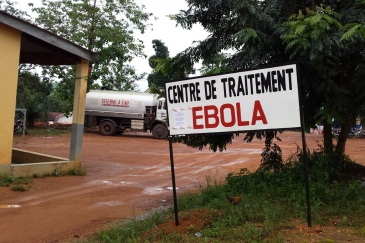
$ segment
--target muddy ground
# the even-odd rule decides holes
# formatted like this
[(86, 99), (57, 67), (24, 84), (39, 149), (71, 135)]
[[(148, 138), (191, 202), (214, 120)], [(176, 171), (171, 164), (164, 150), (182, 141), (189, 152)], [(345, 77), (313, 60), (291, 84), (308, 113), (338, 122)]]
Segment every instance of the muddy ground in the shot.
[[(0, 205), (19, 205), (19, 208), (0, 208), (0, 243), (27, 242), (31, 243), (46, 242), (66, 242), (89, 235), (112, 222), (129, 219), (136, 216), (144, 214), (159, 207), (168, 207), (172, 205), (171, 172), (168, 140), (157, 140), (147, 133), (127, 133), (119, 136), (105, 137), (93, 132), (86, 132), (83, 139), (82, 166), (87, 169), (87, 176), (48, 177), (44, 179), (38, 178), (33, 180), (28, 190), (24, 192), (16, 192), (7, 187), (0, 187)], [(251, 143), (245, 143), (242, 136), (236, 138), (226, 151), (214, 153), (207, 149), (201, 151), (179, 144), (173, 144), (177, 194), (196, 190), (201, 186), (206, 185), (206, 178), (217, 181), (222, 181), (229, 172), (239, 172), (241, 168), (247, 168), (252, 171), (258, 168), (263, 145), (263, 141), (256, 140)], [(20, 135), (14, 136), (14, 147), (67, 158), (69, 155), (70, 137), (69, 133), (58, 136), (28, 135), (24, 138)], [(365, 140), (354, 138), (347, 141), (346, 153), (359, 163), (365, 165)], [(297, 132), (285, 132), (279, 136), (284, 140), (278, 142), (286, 156), (295, 151), (297, 145), (301, 146), (301, 134)], [(322, 139), (321, 135), (307, 134), (306, 137), (309, 148), (313, 149), (318, 148), (317, 144)]]

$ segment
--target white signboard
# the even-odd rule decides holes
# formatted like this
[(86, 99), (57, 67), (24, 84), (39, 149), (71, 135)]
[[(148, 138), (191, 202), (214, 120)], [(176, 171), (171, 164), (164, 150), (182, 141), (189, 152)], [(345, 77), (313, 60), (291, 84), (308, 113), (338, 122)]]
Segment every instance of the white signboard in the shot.
[(298, 89), (297, 67), (295, 63), (286, 65), (213, 76), (195, 78), (179, 81), (166, 83), (165, 87), (170, 131), (170, 135), (197, 134), (243, 131), (264, 130), (290, 128), (301, 128)]

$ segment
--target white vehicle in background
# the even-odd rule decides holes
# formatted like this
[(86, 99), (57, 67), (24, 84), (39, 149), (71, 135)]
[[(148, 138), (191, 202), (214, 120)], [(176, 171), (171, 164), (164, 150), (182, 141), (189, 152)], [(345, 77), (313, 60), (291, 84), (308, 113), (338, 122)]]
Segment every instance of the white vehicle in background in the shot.
[(155, 138), (166, 138), (168, 135), (168, 128), (165, 121), (167, 117), (165, 99), (163, 98), (158, 99), (157, 95), (138, 92), (106, 90), (92, 90), (86, 94), (85, 122), (85, 126), (90, 127), (97, 126), (99, 127), (99, 131), (102, 135), (109, 136), (125, 132), (126, 130), (135, 131), (150, 131)]

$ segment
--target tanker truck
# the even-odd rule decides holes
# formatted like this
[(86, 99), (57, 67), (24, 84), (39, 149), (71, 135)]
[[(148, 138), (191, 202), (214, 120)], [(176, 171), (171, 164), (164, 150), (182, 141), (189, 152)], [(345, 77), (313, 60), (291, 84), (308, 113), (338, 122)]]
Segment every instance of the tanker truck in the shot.
[(163, 98), (157, 98), (157, 95), (138, 92), (106, 90), (92, 90), (86, 94), (85, 117), (85, 127), (91, 127), (98, 126), (100, 134), (106, 136), (111, 136), (116, 134), (125, 132), (125, 130), (151, 132), (154, 138), (166, 138), (168, 135), (168, 128), (165, 121), (167, 117), (165, 99)]

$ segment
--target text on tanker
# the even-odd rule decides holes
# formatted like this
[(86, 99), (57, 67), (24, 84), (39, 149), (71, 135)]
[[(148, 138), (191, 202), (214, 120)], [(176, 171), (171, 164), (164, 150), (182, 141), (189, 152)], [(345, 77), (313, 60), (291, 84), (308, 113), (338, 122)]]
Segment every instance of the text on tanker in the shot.
[(110, 106), (125, 107), (129, 107), (129, 101), (125, 100), (108, 99), (103, 99), (101, 100), (102, 106)]

